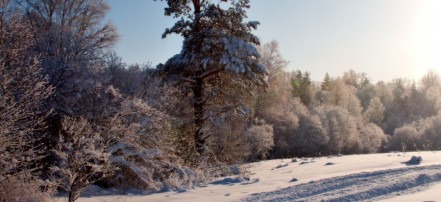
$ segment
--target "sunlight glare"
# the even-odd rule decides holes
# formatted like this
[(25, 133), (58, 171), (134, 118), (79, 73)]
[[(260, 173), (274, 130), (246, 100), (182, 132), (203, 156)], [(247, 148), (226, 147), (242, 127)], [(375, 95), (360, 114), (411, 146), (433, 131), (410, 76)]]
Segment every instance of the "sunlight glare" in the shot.
[(411, 44), (412, 52), (412, 65), (414, 68), (412, 71), (414, 77), (419, 77), (431, 69), (436, 71), (441, 72), (441, 11), (441, 1), (435, 0), (423, 0), (425, 1), (420, 1), (414, 23), (414, 31)]

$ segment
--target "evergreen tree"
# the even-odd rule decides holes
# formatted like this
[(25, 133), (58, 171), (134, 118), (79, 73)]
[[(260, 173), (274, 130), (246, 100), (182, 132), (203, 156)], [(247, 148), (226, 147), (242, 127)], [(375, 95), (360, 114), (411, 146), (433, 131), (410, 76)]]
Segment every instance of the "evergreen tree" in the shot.
[(291, 82), (292, 86), (292, 91), (293, 97), (299, 97), (303, 104), (307, 106), (311, 103), (312, 99), (312, 94), (311, 87), (312, 83), (310, 77), (310, 73), (308, 72), (304, 73), (303, 75), (301, 71), (298, 71), (297, 75), (293, 78)]
[(321, 90), (325, 91), (329, 91), (331, 88), (331, 79), (328, 73), (327, 74), (326, 72), (325, 77), (321, 85)]
[[(187, 1), (175, 0), (166, 0), (168, 5), (165, 9), (165, 15), (181, 19), (163, 34), (163, 38), (172, 33), (183, 35), (184, 40), (181, 52), (169, 59), (165, 65), (160, 65), (158, 69), (164, 72), (171, 81), (177, 79), (187, 87), (192, 95), (192, 101), (194, 129), (194, 137), (195, 147), (198, 153), (204, 153), (206, 140), (210, 135), (209, 131), (205, 129), (207, 120), (214, 116), (224, 113), (234, 111), (233, 109), (240, 107), (241, 100), (239, 95), (248, 91), (256, 85), (265, 85), (266, 68), (258, 62), (259, 55), (256, 47), (259, 43), (259, 39), (250, 32), (258, 27), (258, 21), (244, 22), (247, 17), (246, 11), (249, 7), (249, 0), (221, 0), (217, 4), (212, 1), (200, 0)], [(231, 6), (226, 9), (222, 2), (231, 2)]]

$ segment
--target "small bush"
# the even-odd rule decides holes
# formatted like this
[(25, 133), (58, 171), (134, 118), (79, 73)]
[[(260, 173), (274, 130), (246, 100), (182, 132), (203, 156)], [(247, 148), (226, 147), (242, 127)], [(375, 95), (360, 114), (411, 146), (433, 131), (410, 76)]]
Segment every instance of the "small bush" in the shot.
[(37, 178), (33, 176), (29, 173), (22, 172), (17, 175), (12, 176), (2, 179), (4, 177), (0, 176), (0, 201), (22, 201), (33, 202), (50, 201), (50, 198), (53, 194), (55, 190), (51, 188), (47, 188), (44, 182)]
[(402, 151), (404, 147), (406, 151), (411, 151), (416, 150), (418, 145), (420, 145), (420, 139), (418, 131), (412, 126), (410, 125), (406, 125), (402, 127), (395, 130), (394, 134), (391, 139), (390, 144), (390, 149), (397, 151)]
[(263, 121), (256, 120), (256, 121), (258, 125), (254, 125), (247, 129), (245, 135), (247, 138), (249, 145), (250, 154), (248, 158), (251, 160), (264, 159), (266, 159), (269, 152), (272, 148), (274, 146), (274, 142), (273, 137), (274, 136), (273, 129), (271, 125), (267, 124)]

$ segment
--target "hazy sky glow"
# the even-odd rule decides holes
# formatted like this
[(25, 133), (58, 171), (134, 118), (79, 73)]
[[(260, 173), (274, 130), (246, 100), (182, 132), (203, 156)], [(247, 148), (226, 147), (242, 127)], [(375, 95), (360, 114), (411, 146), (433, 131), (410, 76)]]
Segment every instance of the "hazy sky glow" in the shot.
[[(365, 72), (375, 81), (381, 80), (388, 81), (394, 78), (402, 77), (418, 80), (430, 69), (441, 72), (441, 0), (371, 0), (367, 1), (337, 0), (251, 0), (251, 8), (248, 12), (250, 20), (259, 20), (261, 24), (255, 34), (260, 37), (262, 44), (274, 39), (279, 41), (280, 50), (284, 58), (290, 61), (289, 70), (296, 70), (309, 71), (314, 81), (321, 81), (327, 71), (332, 76), (339, 76), (350, 69), (360, 72)], [(128, 63), (143, 63), (150, 62), (154, 65), (165, 62), (169, 58), (180, 51), (183, 39), (178, 36), (171, 36), (161, 40), (161, 36), (165, 28), (172, 26), (176, 20), (163, 15), (164, 2), (149, 0), (107, 0), (112, 8), (107, 17), (119, 28), (121, 37), (117, 47), (118, 54)]]

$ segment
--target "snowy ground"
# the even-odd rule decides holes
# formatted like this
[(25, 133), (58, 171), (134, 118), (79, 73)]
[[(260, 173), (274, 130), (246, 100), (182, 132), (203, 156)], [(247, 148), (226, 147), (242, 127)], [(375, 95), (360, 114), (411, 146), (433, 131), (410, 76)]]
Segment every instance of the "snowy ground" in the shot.
[[(295, 200), (308, 201), (330, 200), (345, 201), (363, 200), (408, 201), (441, 201), (441, 151), (436, 152), (413, 152), (405, 153), (401, 152), (393, 153), (361, 155), (338, 156), (297, 159), (296, 163), (289, 159), (275, 160), (252, 163), (244, 165), (250, 172), (250, 180), (248, 181), (233, 176), (218, 179), (206, 186), (178, 192), (166, 192), (147, 195), (133, 193), (124, 195), (104, 190), (93, 190), (81, 197), (78, 201), (202, 201), (291, 201)], [(421, 156), (423, 161), (417, 165), (406, 163), (413, 156)]]

